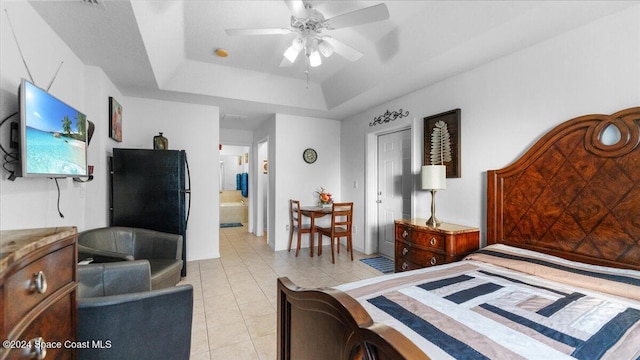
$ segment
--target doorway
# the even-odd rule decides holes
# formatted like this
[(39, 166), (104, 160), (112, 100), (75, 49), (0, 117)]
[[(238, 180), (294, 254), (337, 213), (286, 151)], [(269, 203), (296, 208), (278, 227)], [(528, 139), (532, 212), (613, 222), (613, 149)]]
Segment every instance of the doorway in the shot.
[(242, 226), (249, 227), (249, 207), (250, 201), (249, 196), (250, 152), (250, 146), (230, 145), (222, 144), (220, 148), (220, 176), (219, 181), (220, 223), (222, 227), (229, 227)]
[(411, 170), (411, 129), (404, 129), (399, 131), (378, 135), (377, 140), (377, 217), (377, 239), (378, 253), (393, 260), (395, 251), (395, 219), (406, 219), (411, 217), (411, 201), (413, 185)]

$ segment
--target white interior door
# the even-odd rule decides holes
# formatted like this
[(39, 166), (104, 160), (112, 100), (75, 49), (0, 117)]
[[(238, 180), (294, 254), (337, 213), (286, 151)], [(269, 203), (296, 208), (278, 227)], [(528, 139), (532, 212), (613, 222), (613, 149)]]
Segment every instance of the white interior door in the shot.
[(412, 187), (411, 176), (411, 133), (410, 128), (395, 132), (378, 136), (378, 196), (377, 200), (378, 210), (378, 253), (390, 258), (394, 258), (394, 223), (395, 219), (409, 218), (411, 210), (411, 191)]

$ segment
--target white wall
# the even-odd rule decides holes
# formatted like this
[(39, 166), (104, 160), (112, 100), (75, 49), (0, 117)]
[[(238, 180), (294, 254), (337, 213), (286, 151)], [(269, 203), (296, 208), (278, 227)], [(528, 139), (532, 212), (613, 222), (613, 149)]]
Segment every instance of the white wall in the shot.
[[(269, 245), (277, 251), (286, 249), (288, 245), (288, 232), (287, 228), (289, 224), (288, 203), (290, 199), (299, 199), (303, 205), (314, 205), (317, 201), (314, 192), (322, 187), (333, 193), (335, 200), (350, 200), (341, 198), (340, 185), (340, 122), (333, 120), (304, 117), (282, 114), (276, 114), (273, 118), (266, 121), (254, 132), (254, 153), (257, 161), (255, 165), (256, 175), (252, 186), (257, 190), (259, 186), (267, 184), (266, 197), (257, 201), (256, 207), (261, 207), (261, 201), (268, 201), (267, 237)], [(259, 143), (268, 140), (267, 158), (269, 165), (268, 175), (262, 175), (262, 162), (264, 155), (259, 154)], [(307, 164), (301, 156), (305, 148), (314, 148), (318, 154), (318, 160), (313, 164)], [(303, 246), (308, 247), (308, 240), (305, 236)], [(266, 176), (268, 180), (260, 182), (261, 176)], [(256, 219), (258, 228), (262, 219)], [(256, 211), (256, 216), (260, 216), (260, 212)]]
[[(49, 85), (62, 61), (64, 63), (50, 89), (50, 93), (87, 115), (89, 119), (99, 118), (98, 114), (85, 103), (87, 91), (84, 79), (84, 65), (57, 35), (50, 28), (27, 2), (2, 2), (3, 11), (0, 17), (0, 118), (5, 118), (18, 110), (18, 89), (21, 78), (30, 79), (22, 61), (7, 18), (7, 12), (12, 23), (26, 62), (36, 85), (46, 89)], [(70, 179), (58, 180), (60, 188), (60, 210), (64, 217), (60, 217), (57, 210), (58, 192), (54, 181), (46, 178), (19, 178), (12, 182), (6, 179), (9, 174), (2, 169), (0, 184), (0, 230), (12, 229), (61, 226), (77, 226), (82, 230), (85, 220), (86, 184), (75, 183)], [(0, 130), (0, 142), (9, 150), (8, 141), (9, 121)], [(90, 156), (93, 150), (93, 145), (89, 148)], [(11, 121), (18, 121), (17, 115)]]
[(152, 149), (153, 137), (160, 132), (168, 139), (169, 149), (186, 150), (191, 176), (191, 211), (187, 231), (187, 261), (219, 257), (219, 120), (219, 108), (215, 106), (198, 105), (139, 98), (127, 97), (123, 102), (123, 137), (123, 141), (118, 147)]
[(233, 129), (220, 129), (220, 144), (237, 145), (251, 145), (253, 141), (253, 131)]
[(273, 249), (275, 236), (275, 226), (272, 220), (273, 216), (269, 218), (268, 214), (274, 214), (274, 203), (269, 199), (274, 199), (275, 195), (275, 171), (270, 171), (264, 175), (262, 167), (264, 159), (268, 161), (270, 170), (276, 167), (275, 149), (276, 135), (276, 122), (275, 115), (262, 123), (254, 132), (253, 153), (251, 157), (256, 161), (251, 163), (252, 167), (252, 172), (257, 175), (250, 179), (251, 186), (250, 193), (256, 194), (255, 204), (256, 208), (255, 212), (250, 212), (250, 216), (254, 218), (253, 222), (257, 226), (253, 230), (255, 235), (260, 236), (264, 236), (263, 230), (266, 230), (267, 242)]
[[(275, 147), (276, 154), (276, 166), (269, 168), (275, 171), (275, 209), (273, 223), (275, 227), (275, 250), (287, 249), (289, 232), (286, 228), (289, 224), (288, 203), (290, 199), (299, 199), (302, 205), (313, 205), (317, 204), (317, 196), (313, 193), (323, 187), (333, 194), (334, 201), (350, 201), (350, 199), (341, 196), (340, 185), (340, 121), (296, 116), (281, 114), (276, 114), (276, 136), (278, 140)], [(306, 147), (315, 149), (318, 155), (317, 162), (308, 165), (301, 156)], [(306, 235), (303, 246), (309, 246)]]
[[(381, 105), (343, 121), (341, 134), (342, 164), (342, 195), (364, 205), (366, 188), (352, 189), (354, 180), (374, 186), (371, 182), (367, 182), (364, 164), (369, 157), (365, 150), (367, 134), (393, 128), (413, 126), (416, 133), (423, 134), (421, 118), (456, 108), (462, 108), (461, 130), (461, 179), (448, 179), (447, 190), (437, 192), (437, 217), (444, 221), (481, 227), (484, 242), (486, 218), (486, 170), (504, 167), (517, 158), (544, 133), (559, 123), (577, 116), (592, 113), (610, 114), (622, 109), (640, 105), (640, 6), (635, 6), (519, 52)], [(357, 250), (372, 249), (371, 243), (375, 241), (375, 233), (372, 227), (375, 204), (369, 202), (366, 219), (356, 218), (357, 226), (369, 225), (366, 230), (355, 235), (354, 246)], [(370, 128), (368, 123), (386, 110), (397, 110), (401, 108), (410, 112), (410, 117), (381, 126)], [(416, 197), (414, 217), (429, 217), (430, 194), (419, 190)], [(418, 174), (419, 168), (414, 166), (414, 173)]]
[(84, 229), (88, 229), (109, 226), (109, 173), (108, 158), (112, 153), (112, 148), (119, 144), (109, 137), (109, 124), (110, 120), (108, 99), (111, 96), (118, 100), (121, 105), (126, 106), (125, 98), (99, 67), (87, 66), (85, 70), (85, 87), (92, 90), (87, 92), (85, 104), (89, 112), (96, 116), (87, 118), (97, 125), (88, 150), (88, 163), (94, 166), (94, 177), (92, 181), (83, 184), (86, 190), (85, 217)]

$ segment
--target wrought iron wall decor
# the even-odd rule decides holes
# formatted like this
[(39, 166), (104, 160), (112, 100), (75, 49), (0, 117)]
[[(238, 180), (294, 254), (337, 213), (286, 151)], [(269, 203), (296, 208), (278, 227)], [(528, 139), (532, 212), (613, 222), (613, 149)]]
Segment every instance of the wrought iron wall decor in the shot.
[(407, 111), (403, 113), (403, 109), (399, 109), (399, 111), (392, 111), (386, 110), (385, 113), (379, 116), (375, 117), (373, 121), (368, 125), (372, 127), (376, 125), (387, 123), (396, 120), (396, 119), (405, 117), (409, 115), (409, 111)]
[(450, 136), (450, 160), (445, 160), (442, 164), (446, 166), (446, 178), (461, 178), (461, 155), (460, 151), (461, 147), (460, 125), (461, 115), (461, 109), (452, 110), (424, 118), (424, 154), (423, 165), (429, 165), (440, 164), (441, 161), (432, 162), (431, 157), (433, 144), (431, 140), (434, 129), (439, 121), (446, 123), (447, 129)]

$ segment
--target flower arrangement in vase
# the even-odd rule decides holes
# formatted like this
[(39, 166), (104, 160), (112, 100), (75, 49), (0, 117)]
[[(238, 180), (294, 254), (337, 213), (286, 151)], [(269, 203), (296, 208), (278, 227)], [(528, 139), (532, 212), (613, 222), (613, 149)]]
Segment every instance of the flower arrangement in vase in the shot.
[(319, 206), (323, 206), (332, 204), (332, 194), (328, 192), (322, 187), (321, 186), (320, 190), (315, 192), (318, 196), (318, 204)]

